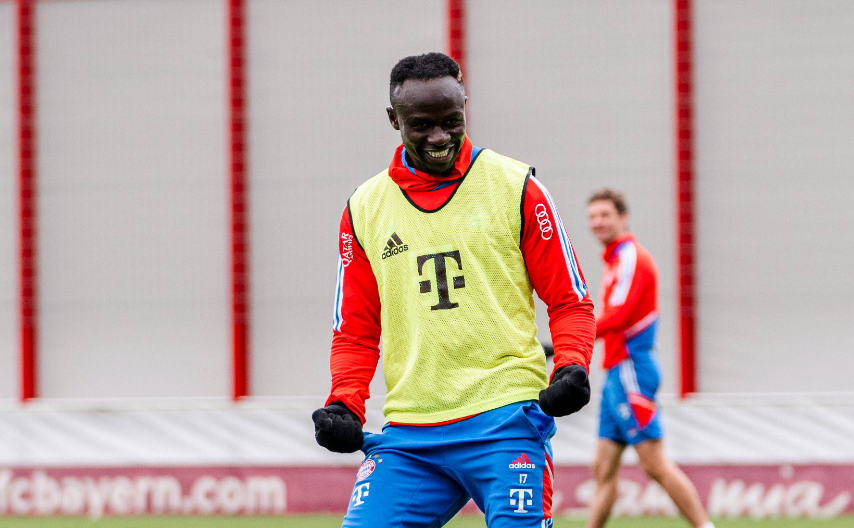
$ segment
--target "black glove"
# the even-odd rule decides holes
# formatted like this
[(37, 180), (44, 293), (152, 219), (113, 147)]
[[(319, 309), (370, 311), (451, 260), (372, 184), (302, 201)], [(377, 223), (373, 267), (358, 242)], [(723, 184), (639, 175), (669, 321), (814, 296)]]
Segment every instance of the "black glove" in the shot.
[(340, 402), (334, 402), (323, 408), (315, 410), (311, 415), (315, 426), (315, 437), (318, 444), (333, 452), (344, 453), (351, 453), (361, 449), (364, 439), (361, 422), (356, 415)]
[(590, 401), (590, 388), (588, 376), (585, 368), (579, 365), (569, 365), (559, 369), (554, 373), (550, 386), (539, 393), (539, 405), (545, 414), (555, 417), (565, 416), (577, 412)]

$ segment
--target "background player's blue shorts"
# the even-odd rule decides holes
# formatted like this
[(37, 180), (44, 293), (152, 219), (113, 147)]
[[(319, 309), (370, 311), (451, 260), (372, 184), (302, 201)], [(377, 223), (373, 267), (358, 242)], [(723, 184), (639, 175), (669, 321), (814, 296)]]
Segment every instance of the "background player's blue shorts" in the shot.
[(556, 431), (554, 419), (544, 414), (535, 402), (521, 402), (483, 413), (459, 422), (435, 426), (414, 426), (386, 425), (381, 434), (366, 433), (364, 448), (366, 458), (359, 470), (343, 526), (373, 528), (406, 526), (439, 527), (445, 524), (472, 498), (485, 515), (489, 528), (551, 527), (552, 465), (550, 439)]
[(611, 440), (621, 444), (634, 445), (646, 440), (659, 439), (663, 434), (659, 410), (657, 403), (655, 413), (645, 427), (641, 427), (627, 396), (628, 392), (638, 393), (654, 402), (660, 379), (660, 368), (657, 355), (653, 349), (645, 352), (634, 351), (631, 356), (613, 367), (608, 372), (604, 386), (600, 412), (599, 437)]

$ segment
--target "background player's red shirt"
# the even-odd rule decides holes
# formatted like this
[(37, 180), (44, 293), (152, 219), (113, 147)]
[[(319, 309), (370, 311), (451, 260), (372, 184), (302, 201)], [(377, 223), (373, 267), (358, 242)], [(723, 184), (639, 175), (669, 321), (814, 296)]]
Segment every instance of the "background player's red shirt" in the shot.
[(597, 319), (597, 338), (603, 338), (605, 347), (603, 359), (603, 368), (609, 369), (629, 356), (626, 341), (647, 328), (657, 320), (657, 268), (651, 254), (635, 240), (634, 235), (628, 234), (612, 242), (607, 246), (602, 256), (605, 265), (601, 293), (601, 301), (602, 311)]
[[(540, 298), (548, 306), (549, 322), (555, 353), (555, 368), (573, 364), (581, 365), (588, 369), (594, 340), (593, 307), (580, 269), (558, 213), (545, 187), (533, 175), (528, 182), (522, 204), (523, 226), (521, 249), (532, 285)], [(364, 422), (364, 402), (370, 397), (369, 386), (378, 362), (381, 330), (380, 313), (381, 307), (377, 284), (368, 258), (355, 240), (349, 210), (345, 208), (340, 223), (339, 246), (340, 264), (335, 306), (334, 331), (331, 352), (332, 389), (326, 404), (336, 401), (342, 402)], [(452, 175), (441, 177), (420, 172), (405, 164), (403, 145), (398, 147), (389, 169), (390, 176), (420, 208), (431, 210), (438, 208), (450, 198), (472, 161), (472, 153), (477, 151), (466, 137)]]

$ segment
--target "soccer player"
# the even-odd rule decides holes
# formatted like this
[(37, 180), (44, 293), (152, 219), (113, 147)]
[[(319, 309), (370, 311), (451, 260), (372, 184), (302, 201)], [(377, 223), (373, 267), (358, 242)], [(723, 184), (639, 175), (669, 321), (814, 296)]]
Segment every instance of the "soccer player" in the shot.
[(691, 481), (664, 453), (659, 409), (654, 398), (661, 378), (657, 350), (657, 269), (651, 254), (638, 243), (629, 231), (629, 215), (624, 196), (612, 190), (606, 189), (592, 195), (588, 201), (589, 228), (605, 249), (603, 259), (605, 264), (601, 294), (601, 311), (596, 321), (597, 337), (604, 340), (603, 366), (607, 371), (601, 404), (599, 435), (593, 470), (597, 485), (587, 526), (591, 528), (601, 528), (605, 525), (617, 496), (618, 478), (621, 457), (627, 445), (633, 445), (645, 473), (659, 484), (670, 496), (679, 510), (694, 527), (713, 528)]
[[(589, 401), (588, 366), (595, 334), (595, 318), (583, 276), (553, 200), (528, 165), (472, 144), (466, 133), (464, 83), (458, 64), (444, 54), (431, 53), (403, 58), (391, 71), (388, 119), (402, 139), (387, 168), (358, 188), (349, 200), (340, 222), (338, 275), (331, 357), (332, 388), (325, 407), (312, 413), (318, 443), (334, 452), (365, 452), (343, 524), (347, 527), (443, 526), (473, 497), (491, 527), (551, 527), (552, 468), (550, 439), (555, 433), (554, 417), (575, 413)], [(378, 362), (380, 335), (387, 393), (382, 434), (363, 433), (364, 403)], [(547, 304), (555, 356), (555, 370), (547, 376), (545, 355), (536, 337), (533, 291)]]

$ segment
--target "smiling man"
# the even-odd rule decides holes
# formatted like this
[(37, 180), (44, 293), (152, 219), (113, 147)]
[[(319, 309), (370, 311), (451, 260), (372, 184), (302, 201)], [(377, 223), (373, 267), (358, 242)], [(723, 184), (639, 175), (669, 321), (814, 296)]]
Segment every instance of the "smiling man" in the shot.
[[(357, 188), (340, 219), (338, 277), (331, 356), (332, 388), (325, 407), (313, 412), (317, 442), (333, 452), (365, 451), (344, 523), (344, 527), (443, 526), (473, 497), (491, 527), (551, 527), (552, 468), (550, 440), (556, 430), (553, 417), (575, 413), (589, 401), (588, 369), (595, 330), (592, 306), (577, 260), (551, 197), (528, 165), (473, 145), (466, 135), (466, 97), (459, 65), (441, 53), (403, 58), (391, 71), (388, 120), (403, 138), (387, 169)], [(378, 361), (381, 334), (386, 390), (383, 433), (363, 433), (365, 402)], [(534, 290), (547, 305), (556, 361), (550, 384), (544, 352), (536, 337)]]
[(602, 257), (605, 263), (601, 293), (601, 312), (597, 319), (597, 337), (604, 340), (603, 368), (607, 371), (600, 408), (599, 438), (593, 468), (596, 485), (587, 528), (604, 528), (617, 497), (621, 457), (627, 445), (634, 447), (644, 472), (668, 493), (679, 510), (694, 527), (713, 528), (691, 481), (666, 455), (663, 446), (660, 412), (655, 397), (660, 382), (660, 369), (657, 354), (657, 268), (652, 256), (629, 231), (628, 207), (622, 194), (610, 189), (603, 189), (589, 197), (587, 209), (590, 231), (605, 248)]

